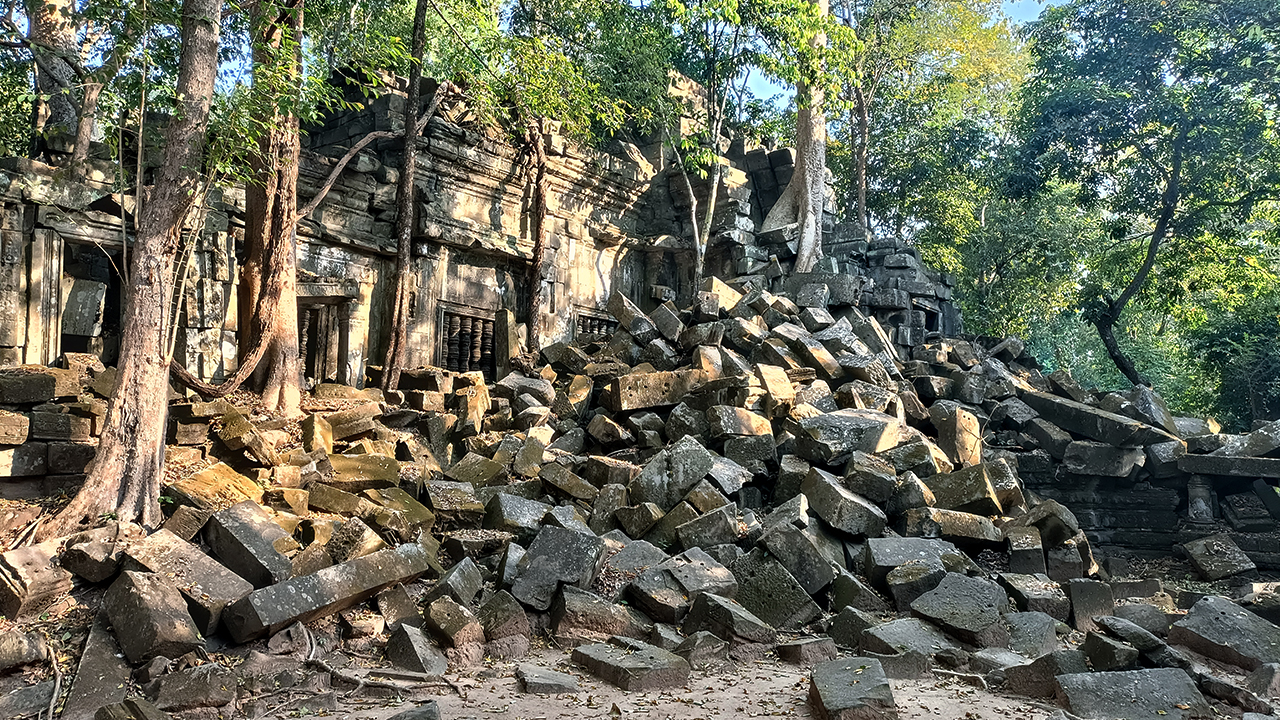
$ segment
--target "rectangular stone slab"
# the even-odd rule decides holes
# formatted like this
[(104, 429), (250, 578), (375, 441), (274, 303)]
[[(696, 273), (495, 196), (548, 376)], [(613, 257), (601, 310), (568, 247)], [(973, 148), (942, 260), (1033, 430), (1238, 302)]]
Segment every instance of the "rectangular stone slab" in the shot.
[(1187, 454), (1178, 459), (1178, 466), (1182, 471), (1194, 474), (1262, 478), (1280, 478), (1280, 459), (1268, 458), (1236, 457), (1205, 455), (1193, 455)]
[(691, 392), (703, 384), (704, 378), (701, 370), (685, 370), (672, 372), (640, 373), (620, 376), (609, 384), (611, 407), (616, 412), (621, 412), (661, 406), (674, 405), (682, 401)]
[(1189, 720), (1193, 718), (1209, 718), (1215, 715), (1189, 676), (1181, 669), (1162, 668), (1122, 672), (1097, 672), (1060, 675), (1055, 678), (1058, 700), (1067, 709), (1078, 716), (1103, 720)]
[(93, 720), (97, 708), (124, 701), (132, 669), (122, 657), (122, 652), (111, 631), (105, 613), (100, 613), (93, 622), (72, 686), (61, 715), (64, 720)]
[(411, 543), (384, 550), (252, 592), (226, 608), (223, 614), (224, 626), (238, 644), (276, 632), (297, 621), (304, 622), (334, 613), (376, 595), (379, 591), (396, 583), (408, 583), (425, 573), (432, 565), (426, 550), (416, 543)]
[(186, 598), (193, 619), (203, 635), (208, 636), (216, 630), (223, 611), (228, 604), (240, 599), (253, 591), (253, 585), (208, 556), (197, 547), (167, 530), (162, 529), (131, 545), (126, 552), (126, 569), (139, 569), (156, 573), (171, 580)]
[(1075, 401), (1041, 392), (1024, 391), (1020, 398), (1049, 421), (1064, 429), (1113, 446), (1144, 445), (1175, 439), (1163, 431), (1127, 417), (1106, 411)]

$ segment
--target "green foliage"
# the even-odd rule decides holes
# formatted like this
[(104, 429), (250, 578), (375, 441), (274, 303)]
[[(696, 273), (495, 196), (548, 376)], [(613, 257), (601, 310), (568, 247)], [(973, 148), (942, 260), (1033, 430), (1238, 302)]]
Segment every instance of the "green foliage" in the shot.
[(30, 100), (33, 90), (33, 83), (29, 66), (8, 55), (0, 55), (0, 156), (26, 155), (29, 139), (29, 133), (31, 109)]

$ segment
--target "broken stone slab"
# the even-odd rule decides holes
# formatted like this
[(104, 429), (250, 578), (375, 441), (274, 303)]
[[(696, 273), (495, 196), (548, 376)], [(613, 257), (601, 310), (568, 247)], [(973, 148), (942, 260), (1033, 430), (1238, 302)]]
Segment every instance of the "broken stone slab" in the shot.
[(906, 512), (898, 528), (904, 535), (929, 538), (941, 538), (970, 547), (993, 546), (1001, 544), (1003, 540), (1003, 533), (986, 517), (966, 512), (930, 507), (910, 509)]
[(392, 630), (386, 646), (386, 657), (396, 667), (415, 672), (438, 676), (444, 674), (448, 667), (448, 660), (436, 647), (420, 628), (403, 624)]
[(428, 571), (433, 563), (420, 544), (408, 543), (398, 547), (384, 550), (255, 591), (225, 608), (223, 612), (223, 624), (236, 642), (242, 643), (280, 630), (295, 622), (304, 622), (334, 613), (370, 598), (389, 585), (410, 582)]
[(22, 620), (45, 609), (58, 596), (72, 589), (73, 575), (57, 563), (59, 539), (17, 548), (0, 554), (0, 613), (12, 620)]
[(774, 525), (764, 533), (758, 542), (778, 560), (809, 594), (814, 594), (826, 587), (835, 579), (836, 574), (831, 555), (825, 554), (819, 544), (829, 540), (817, 526), (802, 530), (790, 524), (779, 523)]
[(835, 641), (826, 636), (812, 636), (798, 639), (777, 645), (775, 651), (781, 661), (801, 665), (812, 665), (836, 659), (838, 651)]
[(439, 597), (448, 597), (465, 606), (471, 607), (483, 588), (483, 578), (479, 568), (471, 557), (465, 557), (444, 572), (422, 599), (422, 603), (428, 605)]
[(155, 706), (162, 711), (174, 712), (204, 708), (216, 708), (231, 704), (236, 698), (237, 679), (230, 670), (215, 662), (163, 675), (155, 683)]
[(1116, 447), (1106, 443), (1087, 441), (1076, 441), (1068, 445), (1062, 462), (1068, 471), (1076, 474), (1112, 477), (1127, 477), (1137, 468), (1144, 466), (1146, 461), (1146, 453), (1142, 447)]
[(753, 644), (774, 645), (777, 641), (777, 633), (775, 629), (757, 617), (736, 601), (710, 593), (702, 593), (697, 596), (683, 622), (682, 630), (686, 636), (701, 631), (706, 631), (734, 645)]
[(893, 538), (869, 538), (865, 544), (863, 554), (863, 569), (869, 581), (876, 587), (887, 590), (886, 579), (889, 572), (899, 566), (915, 560), (935, 559), (940, 561), (944, 555), (960, 553), (955, 545), (946, 541), (936, 539), (895, 537)]
[(827, 632), (838, 646), (855, 649), (861, 646), (863, 632), (876, 626), (880, 621), (878, 617), (869, 613), (850, 607), (846, 607), (827, 620)]
[(12, 411), (0, 410), (0, 445), (19, 445), (27, 441), (29, 433), (30, 422), (27, 416)]
[(985, 464), (977, 464), (948, 473), (939, 473), (924, 479), (925, 483), (933, 493), (937, 508), (953, 510), (985, 516), (1001, 515), (1003, 511), (995, 490), (991, 483)]
[(1004, 591), (994, 582), (949, 572), (937, 587), (917, 598), (910, 606), (912, 613), (937, 625), (948, 633), (962, 641), (982, 647), (1007, 647), (1009, 641), (1008, 630), (1001, 617), (1008, 604), (1008, 599)]
[(1006, 681), (1003, 689), (1011, 693), (1031, 697), (1052, 697), (1056, 690), (1055, 677), (1062, 675), (1087, 673), (1089, 669), (1084, 654), (1078, 650), (1055, 650), (1024, 665), (1013, 666), (1005, 670)]
[(562, 465), (554, 462), (542, 466), (539, 476), (545, 484), (556, 488), (571, 498), (588, 502), (592, 502), (600, 492), (597, 488)]
[(290, 560), (284, 553), (298, 549), (298, 544), (271, 517), (259, 504), (245, 501), (213, 514), (205, 527), (205, 537), (214, 555), (227, 567), (258, 589), (288, 579), (292, 571)]
[(702, 370), (683, 370), (670, 372), (634, 373), (620, 376), (608, 384), (607, 391), (602, 400), (607, 398), (609, 409), (614, 412), (623, 412), (678, 404), (704, 383), (704, 376)]
[(1236, 544), (1227, 534), (1216, 534), (1185, 543), (1183, 548), (1192, 564), (1204, 579), (1211, 582), (1256, 570), (1256, 564)]
[(1113, 446), (1143, 446), (1176, 438), (1164, 431), (1133, 419), (1072, 400), (1040, 392), (1027, 390), (1021, 393), (1020, 398), (1042, 416), (1065, 430)]
[(967, 467), (977, 465), (982, 462), (982, 428), (977, 418), (958, 403), (942, 401), (931, 406), (929, 411), (931, 421), (938, 433), (937, 444), (957, 467)]
[(522, 603), (534, 609), (544, 611), (549, 609), (561, 584), (568, 584), (584, 589), (589, 587), (601, 564), (605, 543), (597, 537), (557, 527), (547, 526), (542, 528), (520, 562), (515, 579), (511, 587), (511, 594)]
[(875, 537), (882, 533), (887, 523), (887, 518), (879, 507), (867, 499), (846, 488), (835, 476), (818, 468), (811, 468), (801, 487), (801, 491), (808, 499), (810, 505), (819, 516), (833, 527), (854, 536)]
[(734, 598), (744, 607), (771, 626), (783, 630), (796, 630), (821, 617), (821, 609), (787, 569), (763, 548), (757, 547), (733, 562), (730, 569), (739, 586)]
[(352, 493), (357, 493), (372, 489), (392, 488), (398, 485), (400, 477), (400, 463), (393, 458), (378, 454), (362, 454), (360, 455), (331, 455), (327, 458), (332, 466), (332, 475), (326, 479), (326, 483), (341, 490)]
[(1070, 618), (1071, 602), (1059, 584), (1044, 575), (1003, 573), (998, 576), (998, 582), (1004, 587), (1019, 610), (1025, 612), (1042, 612), (1064, 623)]
[(672, 652), (684, 658), (692, 667), (707, 671), (723, 668), (728, 664), (731, 644), (707, 631), (698, 631), (691, 634), (674, 648)]
[(903, 425), (898, 418), (880, 412), (868, 410), (845, 409), (800, 419), (796, 443), (796, 454), (805, 459), (826, 464), (844, 462), (855, 450), (873, 454), (897, 447)]
[(1005, 620), (1009, 627), (1009, 649), (1026, 657), (1035, 659), (1053, 651), (1057, 648), (1057, 621), (1046, 613), (1033, 611), (1009, 613), (1005, 615)]
[(1121, 641), (1116, 640), (1094, 631), (1090, 631), (1080, 649), (1084, 652), (1092, 668), (1096, 672), (1124, 671), (1134, 669), (1140, 654), (1138, 650)]
[(579, 689), (577, 680), (574, 676), (523, 662), (516, 668), (516, 676), (520, 682), (524, 692), (531, 694), (559, 694), (576, 693)]
[(403, 539), (411, 539), (423, 532), (429, 532), (435, 523), (435, 516), (428, 508), (403, 489), (398, 487), (365, 490), (364, 496), (389, 512), (379, 512), (374, 514), (374, 521), (380, 526), (394, 531)]
[(166, 492), (175, 496), (182, 503), (211, 513), (246, 500), (261, 502), (263, 498), (263, 488), (225, 463), (220, 462), (194, 474), (189, 478), (166, 486)]
[(895, 606), (901, 611), (908, 611), (912, 603), (918, 598), (936, 588), (947, 575), (946, 569), (940, 560), (931, 558), (926, 560), (915, 560), (894, 568), (885, 578), (889, 589), (889, 595), (893, 598)]
[(826, 720), (896, 720), (898, 713), (891, 687), (879, 660), (863, 657), (853, 657), (825, 662), (814, 667), (810, 679), (809, 702), (817, 717)]
[(1111, 589), (1107, 583), (1095, 580), (1076, 578), (1069, 581), (1067, 585), (1067, 591), (1071, 601), (1073, 625), (1078, 630), (1086, 632), (1098, 629), (1098, 625), (1093, 621), (1096, 616), (1113, 615), (1115, 604)]
[(342, 563), (372, 554), (387, 547), (386, 542), (360, 518), (353, 517), (346, 520), (335, 528), (324, 545), (326, 552), (334, 563)]
[[(0, 695), (0, 717), (7, 718), (22, 718), (37, 717), (47, 710), (54, 697), (55, 685), (55, 680), (49, 680), (32, 685), (22, 686), (6, 694)], [(168, 717), (161, 714), (160, 717)]]
[(1009, 553), (1009, 567), (1011, 572), (1019, 574), (1043, 574), (1047, 572), (1045, 554), (1038, 528), (1031, 526), (1016, 527), (1005, 526), (1004, 531)]
[(485, 641), (485, 634), (482, 626), (473, 612), (450, 597), (438, 597), (427, 606), (424, 613), (424, 627), (448, 647), (458, 648), (470, 645), (482, 645)]
[[(95, 714), (87, 716), (96, 720), (169, 720), (170, 716), (156, 707), (152, 702), (142, 698), (132, 698), (98, 708)], [(52, 695), (52, 682), (49, 682), (49, 694)]]
[(29, 664), (45, 660), (49, 655), (49, 648), (42, 634), (34, 632), (29, 633), (20, 630), (17, 630), (0, 635), (0, 674), (5, 674), (14, 669)]
[(1044, 547), (1053, 548), (1073, 538), (1080, 530), (1077, 519), (1070, 510), (1055, 500), (1043, 500), (1024, 515), (1013, 519), (1009, 524), (1013, 526), (1036, 527), (1039, 531)]
[(1187, 454), (1178, 459), (1178, 468), (1184, 472), (1194, 474), (1254, 478), (1280, 478), (1280, 459), (1272, 458), (1232, 457), (1226, 456)]
[(90, 627), (89, 636), (81, 655), (72, 686), (63, 707), (61, 717), (67, 720), (92, 720), (98, 708), (121, 702), (125, 699), (131, 671), (119, 645), (109, 626), (109, 620), (105, 612), (100, 612)]
[(224, 607), (244, 597), (254, 590), (254, 586), (202, 552), (195, 546), (166, 529), (162, 529), (130, 545), (126, 552), (124, 565), (126, 569), (139, 569), (158, 574), (166, 579), (186, 597), (193, 618), (203, 635), (210, 635), (217, 629)]
[[(879, 594), (858, 576), (846, 570), (839, 573), (833, 583), (831, 589), (831, 608), (837, 611), (845, 607), (852, 607), (869, 612), (882, 612), (888, 610), (889, 606)], [(740, 588), (739, 597), (743, 592)]]
[(863, 631), (861, 641), (861, 650), (886, 654), (894, 654), (906, 649), (928, 656), (943, 652), (955, 652), (963, 649), (960, 644), (945, 635), (931, 624), (916, 618), (904, 618), (874, 626)]
[(682, 546), (686, 548), (699, 547), (704, 549), (723, 544), (734, 543), (739, 537), (737, 505), (730, 503), (698, 517), (677, 527), (676, 532)]
[(1210, 658), (1238, 666), (1247, 670), (1253, 670), (1263, 664), (1280, 662), (1280, 628), (1230, 601), (1217, 596), (1206, 596), (1194, 604), (1184, 617), (1173, 625), (1168, 637), (1168, 643), (1184, 646)]
[(271, 467), (279, 464), (279, 457), (250, 420), (238, 411), (233, 409), (222, 417), (222, 425), (217, 436), (227, 448), (233, 451), (245, 451), (259, 463), (267, 467)]
[(608, 644), (584, 645), (574, 649), (571, 658), (573, 662), (583, 667), (589, 672), (626, 691), (633, 692), (642, 692), (683, 686), (687, 682), (691, 669), (686, 660), (670, 652), (644, 642), (628, 638), (615, 638)]
[(693, 548), (647, 569), (628, 585), (627, 592), (634, 604), (651, 619), (658, 622), (676, 623), (684, 617), (692, 600), (700, 593), (709, 592), (728, 598), (736, 597), (738, 583), (733, 573), (700, 549)]
[(1216, 717), (1190, 677), (1183, 670), (1168, 668), (1118, 672), (1082, 672), (1055, 676), (1057, 699), (1067, 710), (1081, 717), (1102, 720), (1186, 720)]
[(137, 664), (158, 656), (176, 658), (204, 646), (203, 640), (187, 609), (187, 604), (182, 595), (163, 578), (155, 574), (127, 571), (122, 573), (107, 591), (103, 606), (112, 626), (117, 629), (117, 638), (122, 650), (131, 663)]
[(551, 631), (560, 647), (570, 647), (587, 643), (607, 641), (611, 636), (618, 636), (645, 639), (650, 637), (652, 624), (643, 615), (631, 608), (610, 601), (589, 591), (570, 586), (563, 586), (551, 608)]
[(533, 540), (542, 526), (542, 519), (551, 508), (548, 504), (505, 493), (497, 493), (487, 503), (483, 524), (484, 528), (512, 533), (518, 542), (526, 544)]

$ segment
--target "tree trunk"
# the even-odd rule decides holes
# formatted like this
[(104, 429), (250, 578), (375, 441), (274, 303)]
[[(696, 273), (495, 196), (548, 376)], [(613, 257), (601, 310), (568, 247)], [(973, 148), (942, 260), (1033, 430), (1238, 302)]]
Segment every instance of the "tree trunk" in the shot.
[(1110, 358), (1121, 373), (1134, 385), (1143, 385), (1150, 386), (1151, 384), (1142, 374), (1138, 372), (1132, 360), (1121, 350), (1114, 334), (1115, 318), (1109, 315), (1094, 321), (1095, 326)]
[[(793, 271), (798, 273), (811, 272), (823, 254), (822, 245), (822, 219), (825, 200), (826, 140), (826, 123), (823, 111), (824, 91), (820, 88), (802, 84), (797, 89), (800, 107), (797, 113), (797, 155), (794, 175), (779, 200), (770, 211), (763, 224), (763, 231), (767, 232), (794, 224), (797, 232), (797, 250)], [(813, 0), (824, 16), (829, 12), (828, 0)], [(826, 37), (819, 32), (811, 41), (815, 47), (825, 46)]]
[[(404, 118), (404, 146), (396, 199), (397, 208), (395, 230), (397, 242), (396, 286), (387, 354), (383, 369), (381, 386), (384, 391), (396, 390), (406, 360), (409, 302), (412, 286), (412, 235), (414, 230), (416, 202), (415, 187), (418, 129), (417, 124), (422, 78), (422, 64), (425, 51), (425, 22), (428, 0), (416, 0), (411, 43), (411, 65)], [(437, 93), (443, 92), (443, 88), (438, 88)]]
[(1189, 133), (1189, 128), (1180, 132), (1173, 145), (1172, 165), (1167, 175), (1161, 198), (1161, 203), (1142, 264), (1116, 300), (1107, 300), (1107, 308), (1101, 315), (1091, 321), (1097, 330), (1111, 359), (1118, 369), (1132, 384), (1150, 386), (1150, 382), (1137, 370), (1132, 361), (1120, 349), (1114, 335), (1114, 328), (1130, 300), (1141, 290), (1155, 266), (1159, 250), (1170, 233), (1173, 220), (1181, 199), (1181, 173), (1183, 166), (1183, 149)]
[[(263, 381), (260, 387), (265, 408), (290, 418), (301, 416), (296, 287), (296, 194), (300, 148), (299, 121), (292, 113), (279, 109), (292, 103), (288, 96), (296, 92), (299, 73), (303, 2), (289, 9), (275, 2), (260, 2), (253, 6), (255, 82), (266, 96), (264, 126), (270, 128), (259, 142), (259, 151), (252, 161), (256, 181), (247, 183), (245, 241), (248, 254), (241, 276), (243, 305), (240, 326), (242, 333), (266, 345), (254, 371)], [(252, 364), (252, 356), (240, 360)]]
[(532, 201), (531, 232), (534, 242), (528, 277), (529, 314), (527, 340), (527, 348), (530, 353), (540, 350), (541, 340), (542, 308), (545, 300), (544, 283), (548, 234), (545, 222), (548, 214), (547, 193), (547, 155), (539, 121), (530, 124), (525, 140), (533, 153)]
[(167, 309), (172, 299), (175, 260), (185, 220), (197, 193), (209, 112), (217, 75), (221, 0), (184, 0), (182, 9), (181, 52), (176, 90), (179, 108), (166, 131), (164, 160), (139, 221), (132, 262), (131, 283), (124, 316), (117, 388), (108, 408), (97, 455), (91, 464), (83, 488), (63, 511), (42, 529), (41, 537), (53, 537), (93, 525), (105, 514), (153, 528), (160, 520), (159, 495), (165, 432), (169, 358)]
[(854, 177), (856, 197), (855, 214), (857, 224), (863, 232), (865, 239), (870, 239), (869, 220), (869, 213), (867, 205), (868, 161), (870, 134), (869, 99), (861, 88), (855, 88), (855, 107), (851, 114), (856, 114), (856, 123), (857, 141), (855, 145), (855, 158)]
[(72, 91), (77, 79), (75, 70), (68, 58), (75, 58), (78, 53), (76, 30), (71, 18), (75, 10), (74, 0), (28, 0), (26, 9), (30, 24), (29, 35), (33, 44), (32, 51), (37, 58), (35, 78), (37, 95), (34, 132), (50, 141), (60, 135), (67, 143), (75, 137), (78, 113)]

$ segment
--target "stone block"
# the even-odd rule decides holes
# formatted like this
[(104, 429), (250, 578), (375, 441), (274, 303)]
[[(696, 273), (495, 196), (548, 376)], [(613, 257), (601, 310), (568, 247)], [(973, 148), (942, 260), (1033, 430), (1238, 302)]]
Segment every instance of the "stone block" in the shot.
[(222, 613), (227, 605), (244, 597), (254, 590), (253, 585), (200, 551), (198, 547), (163, 529), (139, 541), (132, 543), (126, 551), (125, 567), (146, 570), (166, 579), (186, 597), (192, 617), (203, 634), (212, 634), (219, 625)]
[(518, 666), (516, 670), (516, 677), (520, 682), (524, 692), (531, 694), (565, 694), (578, 692), (579, 688), (577, 680), (574, 676), (525, 663)]
[(213, 553), (228, 569), (253, 584), (256, 589), (289, 579), (292, 571), (290, 560), (284, 553), (298, 549), (298, 544), (271, 517), (259, 504), (249, 501), (245, 501), (213, 514), (204, 528), (205, 538)]
[(584, 667), (587, 671), (624, 690), (632, 692), (642, 692), (683, 686), (687, 682), (690, 672), (690, 667), (687, 661), (673, 653), (637, 640), (618, 638), (612, 643), (580, 646), (572, 652), (572, 661)]
[(99, 612), (89, 629), (89, 636), (80, 657), (74, 680), (63, 707), (61, 717), (67, 720), (92, 720), (99, 708), (124, 701), (132, 672), (116, 639), (109, 628), (107, 613)]
[(678, 404), (703, 383), (703, 373), (698, 369), (669, 372), (637, 373), (620, 376), (609, 384), (607, 397), (612, 411), (623, 412)]
[(687, 636), (702, 631), (709, 632), (733, 645), (752, 644), (774, 645), (777, 641), (777, 631), (734, 600), (710, 593), (701, 593), (695, 599), (682, 625), (682, 630)]
[(1113, 614), (1115, 605), (1110, 586), (1102, 581), (1076, 578), (1069, 581), (1067, 591), (1071, 601), (1073, 625), (1078, 630), (1085, 632), (1096, 630), (1098, 626), (1092, 619), (1096, 616)]
[(1056, 690), (1055, 677), (1062, 675), (1089, 672), (1084, 654), (1078, 650), (1056, 650), (1040, 657), (1028, 664), (1007, 668), (1005, 672), (1006, 680), (1004, 688), (1007, 692), (1030, 697), (1052, 697)]
[(1042, 612), (1016, 612), (1005, 614), (1005, 620), (1009, 628), (1009, 649), (1033, 660), (1057, 649), (1057, 621), (1052, 617)]
[(1067, 447), (1063, 462), (1067, 470), (1076, 474), (1115, 477), (1128, 477), (1135, 469), (1144, 466), (1146, 459), (1146, 453), (1142, 447), (1115, 447), (1105, 443), (1086, 441), (1074, 441)]
[(861, 649), (865, 652), (875, 652), (883, 654), (894, 654), (905, 650), (929, 656), (945, 652), (955, 652), (963, 649), (959, 644), (925, 621), (915, 618), (904, 618), (877, 625), (863, 631)]
[(781, 661), (793, 664), (808, 666), (836, 659), (838, 652), (835, 642), (828, 636), (812, 636), (801, 638), (777, 645), (775, 651)]
[(995, 490), (990, 481), (985, 463), (959, 469), (953, 472), (936, 474), (923, 480), (933, 493), (938, 508), (971, 513), (984, 516), (1002, 515), (1003, 511)]
[(1160, 668), (1122, 672), (1081, 672), (1056, 676), (1056, 695), (1060, 705), (1077, 716), (1102, 720), (1185, 720), (1214, 717), (1214, 713), (1189, 676), (1183, 670), (1171, 668)]
[(998, 576), (999, 583), (1009, 594), (1018, 609), (1024, 612), (1042, 612), (1064, 623), (1068, 620), (1071, 610), (1071, 602), (1060, 586), (1045, 575), (1034, 575), (1010, 573), (1003, 573)]
[(473, 612), (450, 597), (437, 597), (426, 606), (424, 614), (424, 628), (449, 647), (458, 648), (469, 645), (482, 645), (485, 641), (485, 633), (481, 624)]
[(829, 661), (814, 667), (810, 679), (809, 702), (816, 716), (825, 720), (896, 720), (898, 713), (891, 687), (879, 660), (863, 657), (854, 657)]
[(1206, 596), (1194, 604), (1184, 617), (1173, 625), (1168, 637), (1169, 644), (1182, 645), (1210, 658), (1254, 671), (1261, 665), (1280, 662), (1280, 628), (1230, 601), (1216, 596)]
[(561, 584), (568, 584), (584, 589), (590, 586), (601, 563), (605, 543), (599, 538), (556, 527), (544, 527), (538, 534), (521, 561), (510, 593), (522, 603), (536, 610), (548, 611)]
[(738, 583), (733, 573), (700, 549), (693, 548), (647, 569), (628, 585), (627, 594), (636, 607), (654, 621), (675, 623), (684, 617), (694, 597), (701, 592), (710, 592), (729, 598), (735, 597), (738, 590)]
[(801, 491), (809, 501), (810, 506), (819, 516), (833, 527), (854, 536), (877, 537), (883, 532), (887, 519), (880, 508), (867, 499), (849, 490), (833, 475), (817, 468), (812, 468), (801, 485)]
[(409, 543), (392, 549), (384, 550), (256, 591), (225, 608), (222, 621), (235, 642), (245, 642), (277, 631), (295, 622), (304, 622), (334, 613), (370, 598), (392, 584), (410, 582), (429, 570), (433, 560), (419, 544)]
[(1257, 569), (1255, 564), (1236, 544), (1227, 534), (1217, 534), (1186, 543), (1183, 548), (1192, 564), (1205, 580), (1212, 582)]
[(137, 664), (158, 656), (176, 658), (204, 646), (203, 640), (187, 609), (187, 604), (181, 593), (166, 580), (154, 574), (125, 571), (109, 588), (105, 597), (103, 607), (113, 627), (117, 629), (116, 636), (122, 650), (131, 663)]
[(1139, 657), (1139, 651), (1123, 642), (1111, 638), (1094, 631), (1090, 631), (1080, 649), (1085, 653), (1092, 669), (1096, 672), (1106, 672), (1130, 670), (1135, 668)]
[(735, 599), (746, 608), (771, 626), (783, 630), (797, 630), (821, 616), (821, 610), (788, 570), (764, 549), (758, 547), (734, 561), (730, 568), (738, 584)]
[(1007, 628), (1001, 617), (1009, 600), (999, 585), (987, 580), (949, 572), (937, 587), (916, 599), (910, 606), (912, 613), (937, 625), (953, 636), (965, 642), (982, 647), (1007, 647), (1009, 639)]
[(442, 675), (448, 670), (448, 660), (434, 645), (421, 629), (410, 625), (402, 624), (392, 630), (387, 642), (385, 653), (388, 660), (396, 667), (414, 672), (437, 676)]

